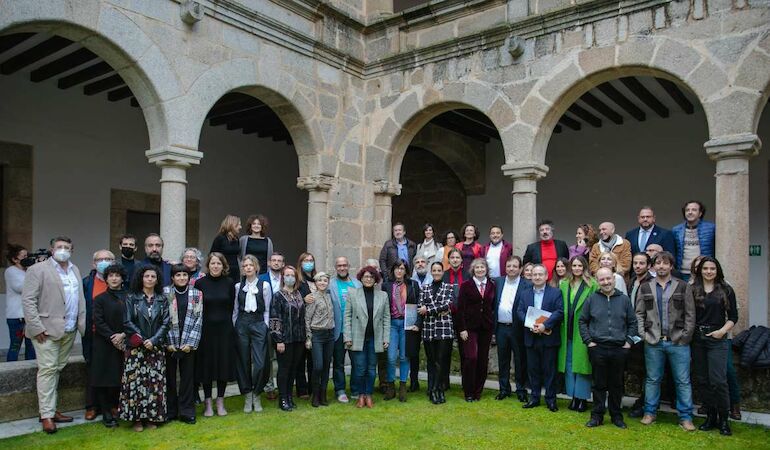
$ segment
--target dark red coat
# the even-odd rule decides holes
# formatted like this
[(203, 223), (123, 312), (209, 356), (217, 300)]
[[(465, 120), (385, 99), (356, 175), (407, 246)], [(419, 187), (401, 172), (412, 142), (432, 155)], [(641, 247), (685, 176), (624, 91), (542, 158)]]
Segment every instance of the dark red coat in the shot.
[(494, 329), (493, 316), (494, 311), (495, 285), (491, 279), (487, 279), (483, 299), (481, 296), (472, 277), (471, 279), (464, 281), (460, 287), (458, 305), (458, 310), (456, 319), (457, 323), (457, 328), (459, 331), (470, 330), (480, 330), (491, 331)]
[[(508, 259), (513, 253), (512, 244), (502, 239), (502, 246), (500, 254), (500, 266), (499, 264), (500, 271), (500, 275), (502, 276), (506, 275), (505, 269), (506, 263)], [(487, 243), (482, 250), (481, 256), (485, 258), (489, 250), (491, 243)]]

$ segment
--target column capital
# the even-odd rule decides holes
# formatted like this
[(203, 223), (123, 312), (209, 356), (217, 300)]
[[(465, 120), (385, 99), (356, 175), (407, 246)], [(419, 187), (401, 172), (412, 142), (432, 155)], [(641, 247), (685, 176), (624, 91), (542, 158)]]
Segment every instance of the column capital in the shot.
[(374, 188), (374, 195), (391, 196), (401, 195), (401, 191), (402, 185), (397, 183), (393, 183), (387, 180), (376, 180), (373, 182)]
[(545, 177), (549, 170), (549, 169), (546, 165), (533, 162), (519, 162), (515, 163), (504, 164), (501, 168), (504, 175), (510, 177), (515, 181), (519, 179), (526, 179), (534, 181), (537, 181)]
[(335, 182), (335, 178), (328, 175), (321, 174), (317, 175), (312, 175), (297, 178), (297, 187), (304, 190), (313, 191), (319, 191), (328, 192), (333, 186)]
[(193, 165), (198, 165), (203, 156), (203, 153), (192, 148), (188, 148), (177, 146), (167, 146), (148, 150), (144, 153), (151, 164), (155, 164), (161, 167), (167, 166), (171, 166), (187, 168)]
[(742, 134), (723, 136), (711, 139), (704, 144), (705, 149), (709, 158), (715, 161), (734, 159), (743, 159), (747, 160), (758, 154), (762, 142), (756, 134), (746, 133)]

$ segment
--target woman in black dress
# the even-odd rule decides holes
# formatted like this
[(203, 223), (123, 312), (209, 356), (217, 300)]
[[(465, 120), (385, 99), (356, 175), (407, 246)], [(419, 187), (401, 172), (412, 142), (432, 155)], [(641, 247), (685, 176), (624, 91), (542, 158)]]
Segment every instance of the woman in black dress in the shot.
[(170, 320), (168, 304), (160, 285), (161, 273), (154, 265), (145, 265), (136, 271), (125, 304), (124, 329), (128, 336), (128, 345), (130, 349), (126, 350), (119, 409), (121, 419), (134, 422), (134, 431), (141, 432), (145, 427), (153, 429), (166, 420), (166, 393), (165, 342)]
[(217, 385), (217, 396), (216, 401), (217, 415), (221, 416), (228, 415), (224, 405), (224, 394), (228, 382), (235, 381), (236, 340), (232, 321), (235, 293), (233, 280), (228, 276), (229, 269), (226, 259), (221, 253), (213, 252), (208, 255), (205, 265), (207, 275), (196, 282), (195, 288), (203, 294), (203, 321), (201, 337), (195, 359), (196, 375), (195, 379), (203, 384), (205, 409), (203, 416), (208, 417), (213, 416), (212, 403), (212, 386), (215, 381)]
[(267, 235), (269, 224), (268, 220), (264, 215), (256, 214), (248, 217), (247, 222), (249, 229), (249, 234), (241, 237), (239, 241), (241, 258), (247, 254), (254, 255), (258, 260), (260, 267), (260, 274), (266, 273), (268, 269), (268, 260), (273, 253), (273, 242)]
[(221, 253), (225, 258), (230, 269), (229, 277), (234, 280), (240, 280), (240, 273), (238, 260), (241, 252), (239, 238), (242, 227), (240, 218), (233, 215), (227, 215), (221, 223), (219, 228), (218, 233), (213, 242), (210, 251), (211, 253), (216, 252)]
[(121, 265), (111, 265), (105, 269), (103, 274), (108, 287), (107, 291), (93, 299), (93, 316), (95, 331), (93, 342), (93, 361), (90, 367), (89, 379), (94, 391), (97, 404), (102, 412), (103, 422), (106, 427), (113, 428), (119, 426), (112, 412), (117, 409), (122, 376), (126, 334), (124, 331), (125, 293), (122, 289), (123, 282), (126, 276), (126, 272)]

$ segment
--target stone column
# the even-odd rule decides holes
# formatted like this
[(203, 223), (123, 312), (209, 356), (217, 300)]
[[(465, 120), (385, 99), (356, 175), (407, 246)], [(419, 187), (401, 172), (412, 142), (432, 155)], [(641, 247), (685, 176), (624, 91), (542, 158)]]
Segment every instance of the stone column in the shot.
[(725, 278), (734, 288), (739, 308), (739, 321), (736, 328), (736, 333), (748, 327), (749, 319), (749, 160), (758, 153), (761, 143), (755, 134), (742, 134), (715, 138), (706, 142), (704, 146), (710, 159), (716, 161), (716, 220), (716, 255), (724, 271)]
[(512, 202), (512, 225), (510, 238), (514, 248), (514, 254), (523, 256), (526, 246), (536, 240), (537, 236), (536, 228), (537, 218), (536, 212), (537, 192), (537, 181), (544, 177), (548, 171), (548, 167), (542, 164), (531, 162), (524, 162), (502, 165), (503, 174), (513, 179)]
[(327, 259), (328, 239), (328, 207), (329, 191), (332, 187), (334, 182), (334, 177), (326, 175), (314, 175), (305, 177), (298, 177), (297, 182), (297, 187), (308, 191), (308, 213), (307, 246), (308, 251), (313, 254), (316, 260), (317, 268), (333, 267)]
[(199, 164), (203, 154), (195, 150), (176, 147), (166, 147), (166, 148), (150, 150), (145, 153), (149, 161), (161, 168), (161, 175), (160, 234), (164, 241), (163, 258), (174, 260), (178, 259), (186, 245), (186, 171), (190, 166)]
[(401, 185), (384, 180), (378, 180), (374, 182), (374, 212), (375, 228), (374, 245), (377, 249), (377, 255), (379, 255), (379, 251), (381, 247), (386, 241), (392, 237), (391, 227), (392, 221), (392, 197), (401, 193)]

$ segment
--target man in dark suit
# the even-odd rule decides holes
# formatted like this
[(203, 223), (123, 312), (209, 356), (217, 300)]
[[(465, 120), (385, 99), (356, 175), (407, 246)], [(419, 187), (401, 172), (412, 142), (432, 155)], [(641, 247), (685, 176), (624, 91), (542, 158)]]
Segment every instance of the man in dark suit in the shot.
[(672, 231), (662, 228), (656, 225), (656, 218), (653, 209), (648, 206), (643, 206), (640, 210), (638, 217), (639, 227), (629, 230), (625, 235), (625, 239), (630, 242), (632, 255), (640, 252), (644, 252), (647, 246), (651, 244), (659, 244), (666, 251), (676, 255), (676, 246), (674, 236)]
[(532, 286), (521, 293), (516, 311), (518, 319), (524, 324), (528, 308), (533, 307), (552, 313), (550, 317), (542, 323), (537, 323), (531, 328), (525, 328), (524, 335), (527, 356), (528, 374), (531, 391), (531, 399), (525, 404), (523, 408), (532, 408), (540, 405), (541, 388), (545, 386), (545, 399), (548, 409), (553, 412), (557, 412), (556, 397), (557, 390), (555, 380), (558, 351), (561, 343), (560, 336), (560, 324), (563, 319), (563, 301), (561, 291), (546, 284), (547, 280), (546, 269), (543, 265), (537, 264), (532, 269)]
[(523, 266), (529, 263), (538, 264), (542, 264), (546, 268), (548, 280), (552, 277), (555, 265), (558, 258), (569, 258), (569, 249), (565, 241), (553, 239), (554, 233), (553, 223), (549, 220), (543, 220), (538, 225), (538, 231), (539, 241), (528, 245), (523, 258)]
[(496, 399), (502, 400), (511, 395), (510, 372), (511, 354), (513, 354), (517, 398), (522, 402), (527, 402), (526, 383), (526, 349), (523, 343), (523, 336), (524, 330), (523, 323), (517, 319), (515, 312), (516, 306), (520, 300), (521, 293), (532, 285), (529, 281), (520, 276), (521, 268), (521, 258), (515, 255), (508, 258), (505, 264), (505, 276), (494, 279), (496, 289), (495, 294), (494, 317), (499, 369), (499, 383), (500, 389)]

